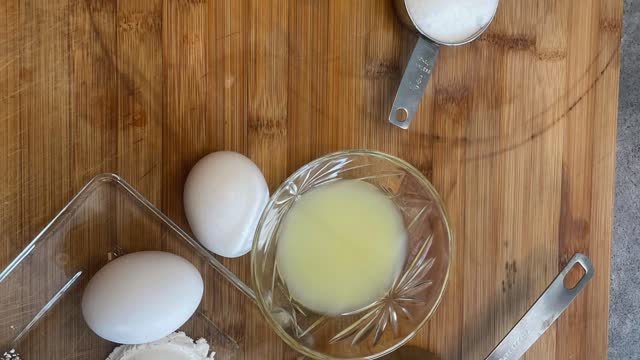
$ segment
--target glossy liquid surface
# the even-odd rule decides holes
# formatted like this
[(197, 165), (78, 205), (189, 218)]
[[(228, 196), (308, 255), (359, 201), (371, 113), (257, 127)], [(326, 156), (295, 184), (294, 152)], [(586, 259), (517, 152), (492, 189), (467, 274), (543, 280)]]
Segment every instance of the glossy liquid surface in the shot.
[(371, 184), (357, 180), (341, 180), (313, 190), (305, 194), (295, 203), (285, 219), (279, 239), (276, 257), (278, 269), (293, 298), (306, 307), (316, 312), (335, 315), (351, 312), (364, 307), (383, 297), (401, 271), (407, 251), (407, 235), (400, 211), (384, 193)]

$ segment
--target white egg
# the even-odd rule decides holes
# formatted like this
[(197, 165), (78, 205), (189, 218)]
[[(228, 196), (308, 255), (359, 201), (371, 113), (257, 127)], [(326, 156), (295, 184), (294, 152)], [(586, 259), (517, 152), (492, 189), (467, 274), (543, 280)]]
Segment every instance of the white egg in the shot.
[(269, 194), (268, 187), (263, 175), (257, 166), (248, 158), (238, 153), (225, 151), (212, 153), (206, 156), (196, 163), (188, 175), (184, 188), (184, 206), (187, 219), (192, 230), (197, 239), (209, 250), (219, 255), (227, 257), (239, 257), (250, 251), (255, 230), (261, 214), (268, 200)]
[(121, 256), (110, 262), (98, 271), (88, 283), (82, 298), (82, 313), (87, 324), (97, 335), (112, 342), (124, 344), (138, 344), (157, 340), (171, 334), (186, 322), (196, 310), (202, 299), (204, 287), (202, 278), (198, 270), (186, 259), (170, 253), (155, 251), (144, 251)]

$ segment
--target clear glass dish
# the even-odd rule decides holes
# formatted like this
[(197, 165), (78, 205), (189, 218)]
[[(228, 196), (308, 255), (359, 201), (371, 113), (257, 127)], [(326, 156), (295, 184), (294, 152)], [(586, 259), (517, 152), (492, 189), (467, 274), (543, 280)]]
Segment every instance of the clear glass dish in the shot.
[[(201, 272), (205, 281), (205, 292), (203, 300), (195, 315), (180, 329), (194, 339), (205, 338), (216, 353), (216, 359), (235, 359), (240, 355), (239, 345), (232, 337), (225, 335), (226, 312), (239, 312), (238, 307), (255, 305), (249, 300), (236, 305), (230, 299), (254, 298), (253, 291), (222, 265), (213, 256), (117, 175), (104, 174), (93, 178), (9, 265), (0, 274), (0, 356), (13, 350), (22, 360), (63, 359), (104, 360), (116, 345), (98, 337), (87, 327), (82, 317), (80, 303), (83, 290), (91, 276), (112, 258), (127, 253), (145, 250), (161, 250), (175, 253), (191, 261)], [(238, 296), (215, 297), (216, 289), (237, 287)]]
[[(309, 357), (322, 359), (377, 358), (391, 352), (410, 340), (432, 315), (442, 298), (449, 274), (453, 241), (452, 233), (442, 201), (432, 185), (417, 169), (401, 159), (379, 152), (355, 150), (327, 155), (304, 166), (283, 183), (271, 198), (259, 222), (253, 245), (251, 264), (258, 305), (272, 327), (290, 346)], [(338, 316), (316, 314), (295, 301), (289, 294), (286, 284), (278, 272), (276, 257), (280, 225), (293, 205), (302, 194), (320, 186), (341, 179), (357, 179), (371, 183), (385, 193), (400, 209), (408, 234), (408, 250), (403, 271), (384, 298), (357, 312)]]

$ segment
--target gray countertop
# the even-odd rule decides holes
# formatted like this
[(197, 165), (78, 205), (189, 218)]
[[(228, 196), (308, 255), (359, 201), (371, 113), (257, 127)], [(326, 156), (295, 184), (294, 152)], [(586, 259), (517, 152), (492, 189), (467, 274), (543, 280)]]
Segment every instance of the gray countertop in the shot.
[(619, 115), (614, 226), (613, 235), (610, 312), (609, 331), (609, 359), (640, 359), (640, 353), (640, 275), (640, 0), (625, 0), (622, 42), (622, 63), (620, 85)]

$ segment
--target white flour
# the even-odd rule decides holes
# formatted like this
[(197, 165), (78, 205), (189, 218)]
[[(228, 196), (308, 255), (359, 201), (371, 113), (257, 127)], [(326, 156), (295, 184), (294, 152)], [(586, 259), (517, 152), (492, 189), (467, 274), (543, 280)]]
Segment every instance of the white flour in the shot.
[(214, 351), (209, 355), (209, 346), (205, 339), (200, 339), (195, 342), (183, 332), (177, 332), (154, 342), (137, 345), (123, 345), (115, 348), (106, 360), (205, 360), (214, 359)]
[(21, 360), (21, 358), (19, 354), (14, 350), (16, 349), (12, 349), (8, 352), (4, 352), (1, 359), (4, 360)]
[(430, 37), (436, 40), (446, 43), (457, 43), (465, 41), (475, 34), (490, 22), (498, 6), (498, 0), (406, 0), (407, 9), (411, 16), (417, 28)]

